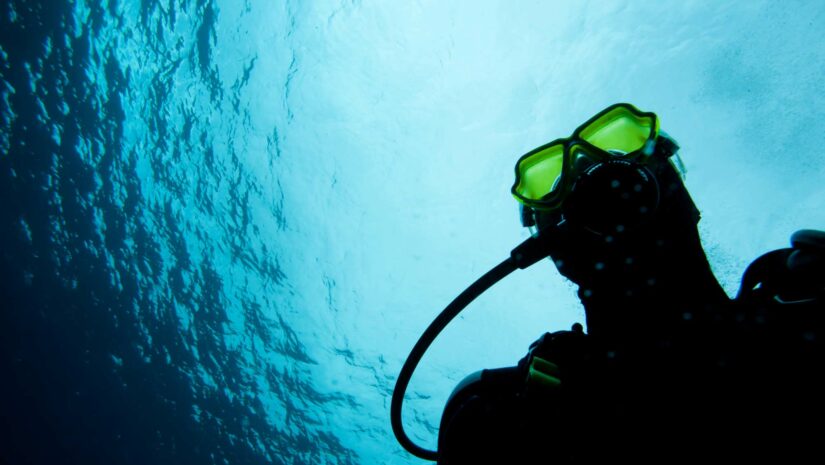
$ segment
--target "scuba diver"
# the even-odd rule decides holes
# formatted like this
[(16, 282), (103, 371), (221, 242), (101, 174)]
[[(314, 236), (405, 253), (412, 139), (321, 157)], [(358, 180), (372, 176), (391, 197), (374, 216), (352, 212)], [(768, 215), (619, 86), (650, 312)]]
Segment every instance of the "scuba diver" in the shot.
[[(425, 330), (401, 370), (392, 398), (391, 423), (397, 439), (412, 455), (444, 465), (491, 463), (599, 463), (628, 460), (638, 463), (684, 463), (708, 460), (808, 462), (823, 454), (818, 442), (824, 438), (823, 327), (825, 280), (825, 231), (801, 230), (791, 236), (791, 247), (770, 252), (758, 258), (746, 269), (737, 298), (729, 299), (711, 271), (698, 234), (699, 213), (683, 183), (684, 172), (675, 140), (660, 129), (657, 116), (620, 102), (605, 109), (577, 128), (570, 137), (555, 140), (519, 158), (512, 193), (520, 204), (522, 222), (532, 233), (509, 257), (462, 292)], [(483, 370), (466, 377), (454, 390), (443, 411), (436, 452), (420, 447), (405, 434), (401, 418), (403, 396), (415, 368), (438, 333), (477, 296), (516, 269), (525, 268), (549, 256), (560, 273), (575, 283), (585, 311), (587, 333), (578, 322), (569, 330), (543, 334), (515, 366)]]

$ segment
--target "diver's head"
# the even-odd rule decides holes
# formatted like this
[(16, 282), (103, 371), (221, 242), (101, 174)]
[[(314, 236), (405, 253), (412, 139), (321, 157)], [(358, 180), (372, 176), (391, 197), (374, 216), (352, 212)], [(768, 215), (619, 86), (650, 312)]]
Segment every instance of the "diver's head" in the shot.
[(681, 164), (674, 160), (678, 146), (666, 136), (659, 135), (652, 155), (642, 160), (634, 160), (611, 154), (611, 158), (599, 160), (580, 156), (575, 160), (575, 169), (571, 170), (568, 191), (555, 208), (545, 209), (521, 205), (522, 221), (536, 237), (544, 237), (551, 257), (561, 273), (580, 285), (605, 287), (600, 281), (623, 284), (636, 276), (630, 272), (643, 262), (652, 265), (651, 260), (672, 258), (668, 244), (674, 241), (685, 241), (696, 235), (699, 213), (682, 181), (683, 171), (678, 168)]
[[(676, 142), (661, 130), (655, 114), (642, 112), (629, 104), (618, 104), (605, 109), (578, 128), (570, 138), (557, 140), (530, 152), (518, 161), (513, 193), (521, 204), (523, 224), (546, 245), (548, 253), (561, 273), (579, 285), (579, 294), (587, 309), (588, 331), (607, 324), (618, 325), (611, 317), (622, 313), (622, 323), (635, 324), (624, 311), (609, 315), (599, 314), (597, 309), (604, 304), (619, 305), (623, 302), (658, 302), (671, 297), (677, 282), (701, 275), (703, 280), (711, 276), (697, 233), (699, 213), (683, 183), (684, 170), (678, 157)], [(640, 319), (651, 317), (640, 311), (636, 316)]]

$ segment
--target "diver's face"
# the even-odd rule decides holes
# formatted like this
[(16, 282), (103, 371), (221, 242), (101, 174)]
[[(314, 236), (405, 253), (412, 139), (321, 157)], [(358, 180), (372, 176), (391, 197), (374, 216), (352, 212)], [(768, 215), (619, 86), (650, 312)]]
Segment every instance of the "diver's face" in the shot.
[(650, 170), (629, 164), (611, 164), (607, 166), (589, 168), (588, 176), (577, 179), (577, 185), (562, 210), (554, 212), (536, 212), (535, 219), (539, 234), (547, 237), (551, 257), (562, 274), (583, 287), (600, 287), (621, 285), (631, 287), (642, 281), (648, 281), (652, 273), (661, 267), (695, 232), (698, 213), (677, 172), (668, 164), (663, 164), (658, 169)]

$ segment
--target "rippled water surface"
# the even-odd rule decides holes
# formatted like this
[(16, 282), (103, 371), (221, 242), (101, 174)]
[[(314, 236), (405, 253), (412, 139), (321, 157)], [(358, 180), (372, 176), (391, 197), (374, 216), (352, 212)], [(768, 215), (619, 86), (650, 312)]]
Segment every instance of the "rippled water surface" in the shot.
[[(732, 293), (746, 264), (761, 252), (784, 246), (795, 228), (825, 228), (825, 114), (821, 78), (825, 73), (825, 5), (821, 2), (561, 2), (197, 0), (5, 1), (0, 7), (0, 261), (2, 275), (0, 455), (10, 463), (205, 464), (419, 464), (396, 444), (389, 427), (389, 399), (402, 361), (427, 323), (462, 288), (505, 256), (524, 236), (509, 189), (514, 161), (527, 150), (568, 133), (591, 114), (612, 103), (626, 100), (660, 115), (665, 129), (682, 143), (688, 186), (703, 212), (702, 235), (716, 273)], [(438, 340), (411, 384), (404, 419), (417, 441), (434, 448), (440, 411), (453, 385), (471, 370), (514, 363), (541, 332), (568, 326), (582, 316), (571, 287), (548, 265), (517, 274), (491, 291)]]

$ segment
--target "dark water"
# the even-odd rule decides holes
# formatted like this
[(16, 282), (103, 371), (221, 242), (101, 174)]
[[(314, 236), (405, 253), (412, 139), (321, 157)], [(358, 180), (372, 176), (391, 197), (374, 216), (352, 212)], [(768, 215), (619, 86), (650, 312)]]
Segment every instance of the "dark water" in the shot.
[[(231, 90), (244, 82), (222, 83), (212, 60), (217, 9), (211, 0), (178, 3), (144, 1), (124, 9), (122, 2), (85, 3), (12, 0), (0, 5), (2, 122), (0, 128), (0, 297), (2, 301), (0, 377), (0, 454), (9, 464), (316, 463), (354, 463), (354, 453), (313, 421), (293, 399), (324, 401), (290, 366), (313, 364), (287, 322), (255, 300), (242, 301), (241, 335), (261, 345), (260, 353), (278, 354), (288, 364), (265, 364), (224, 337), (233, 305), (227, 296), (223, 266), (206, 246), (197, 257), (190, 252), (201, 230), (183, 226), (188, 207), (226, 218), (214, 226), (225, 232), (232, 260), (261, 277), (265, 289), (277, 291), (285, 278), (272, 253), (253, 258), (249, 249), (263, 244), (249, 241), (249, 212), (240, 207), (257, 186), (242, 174), (238, 159), (214, 147), (195, 106), (173, 101), (171, 93), (181, 67), (189, 66), (211, 104), (240, 105)], [(174, 42), (165, 50), (159, 38), (173, 29), (185, 13), (194, 33), (191, 43)], [(125, 101), (131, 100), (131, 111), (142, 105), (148, 137), (129, 139)], [(125, 64), (117, 54), (119, 42), (140, 41), (149, 51)], [(280, 399), (282, 424), (266, 419), (267, 399)], [(276, 202), (270, 209), (278, 225), (287, 222)], [(277, 156), (277, 128), (272, 127), (270, 155)], [(162, 72), (141, 74), (141, 67), (158, 65)], [(197, 185), (188, 184), (186, 172), (196, 172)], [(151, 195), (147, 189), (147, 170), (153, 172)], [(226, 191), (226, 199), (214, 201), (218, 190)], [(122, 9), (140, 16), (124, 19)]]

